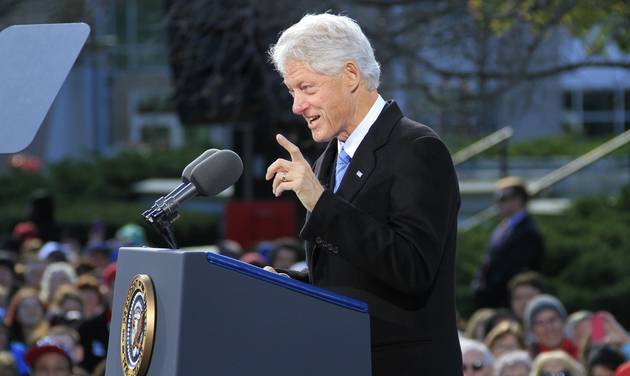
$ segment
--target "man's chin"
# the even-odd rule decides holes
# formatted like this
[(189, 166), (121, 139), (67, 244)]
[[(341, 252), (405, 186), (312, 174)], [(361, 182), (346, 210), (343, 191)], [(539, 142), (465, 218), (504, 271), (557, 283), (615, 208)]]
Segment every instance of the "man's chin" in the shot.
[(312, 139), (316, 142), (319, 143), (329, 142), (333, 137), (321, 133), (314, 130), (311, 130)]

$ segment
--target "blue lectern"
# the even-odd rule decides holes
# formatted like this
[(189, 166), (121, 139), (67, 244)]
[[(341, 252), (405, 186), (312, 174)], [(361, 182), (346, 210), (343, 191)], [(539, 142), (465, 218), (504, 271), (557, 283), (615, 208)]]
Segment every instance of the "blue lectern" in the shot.
[[(119, 253), (107, 363), (107, 376), (131, 374), (166, 375), (281, 375), (354, 376), (371, 374), (369, 317), (365, 303), (263, 270), (236, 260), (207, 252), (141, 248), (122, 248)], [(152, 317), (141, 315), (151, 310)], [(140, 356), (143, 369), (131, 369), (140, 366)], [(138, 275), (145, 279), (139, 282)]]

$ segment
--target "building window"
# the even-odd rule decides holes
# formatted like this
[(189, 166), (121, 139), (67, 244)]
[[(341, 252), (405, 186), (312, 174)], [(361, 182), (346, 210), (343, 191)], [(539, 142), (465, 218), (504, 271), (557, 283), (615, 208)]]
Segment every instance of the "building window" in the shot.
[(572, 111), (573, 109), (572, 92), (568, 91), (565, 91), (563, 94), (563, 109), (566, 111)]
[(584, 122), (583, 127), (585, 135), (590, 136), (606, 136), (614, 133), (614, 124), (611, 122)]
[(583, 111), (614, 111), (614, 91), (601, 91), (585, 91), (583, 94)]

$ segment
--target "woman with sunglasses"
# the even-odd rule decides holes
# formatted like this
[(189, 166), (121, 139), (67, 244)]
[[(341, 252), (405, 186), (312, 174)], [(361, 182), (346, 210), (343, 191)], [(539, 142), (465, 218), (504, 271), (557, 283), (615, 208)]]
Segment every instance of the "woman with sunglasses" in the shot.
[(483, 343), (473, 340), (462, 338), (460, 340), (460, 345), (462, 353), (463, 369), (463, 376), (494, 376), (494, 368), (493, 366), (494, 360), (489, 350)]

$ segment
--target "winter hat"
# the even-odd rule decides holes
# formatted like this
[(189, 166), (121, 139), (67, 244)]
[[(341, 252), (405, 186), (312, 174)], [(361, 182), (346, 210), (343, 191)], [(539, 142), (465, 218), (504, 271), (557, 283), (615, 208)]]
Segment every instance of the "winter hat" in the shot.
[(528, 304), (525, 312), (524, 319), (525, 328), (529, 332), (531, 331), (533, 324), (538, 314), (545, 310), (552, 310), (559, 315), (563, 322), (567, 319), (567, 313), (561, 302), (554, 296), (546, 294), (541, 294), (532, 299)]

